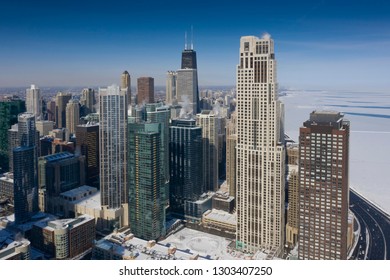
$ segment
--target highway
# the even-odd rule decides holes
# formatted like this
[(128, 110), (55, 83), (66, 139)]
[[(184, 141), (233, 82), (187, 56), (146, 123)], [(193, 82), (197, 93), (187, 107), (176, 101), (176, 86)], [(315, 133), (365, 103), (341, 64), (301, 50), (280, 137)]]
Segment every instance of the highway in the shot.
[(390, 259), (389, 251), (390, 241), (390, 215), (382, 211), (374, 205), (365, 199), (353, 190), (351, 188), (350, 193), (350, 208), (359, 221), (361, 228), (359, 239), (351, 259), (357, 259), (380, 260)]

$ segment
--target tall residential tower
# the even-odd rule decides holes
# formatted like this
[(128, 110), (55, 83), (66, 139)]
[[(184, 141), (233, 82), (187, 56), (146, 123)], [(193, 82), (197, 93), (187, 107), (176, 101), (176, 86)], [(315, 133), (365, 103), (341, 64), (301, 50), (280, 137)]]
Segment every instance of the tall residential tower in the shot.
[(268, 34), (260, 38), (249, 36), (241, 37), (240, 44), (240, 60), (237, 70), (237, 139), (236, 153), (237, 159), (236, 182), (237, 216), (237, 233), (236, 248), (253, 253), (259, 250), (272, 250), (276, 256), (281, 253), (284, 245), (285, 182), (285, 155), (283, 126), (282, 126), (284, 114), (283, 106), (277, 97), (276, 66), (273, 41)]
[(110, 221), (107, 226), (110, 227), (120, 227), (128, 224), (127, 205), (128, 201), (127, 180), (127, 106), (127, 93), (126, 89), (120, 89), (118, 85), (113, 85), (106, 88), (99, 88), (99, 130), (100, 146), (99, 150), (100, 154), (100, 179), (101, 203), (103, 210), (107, 212), (107, 216)]
[(79, 125), (80, 115), (80, 106), (79, 101), (75, 99), (72, 99), (67, 103), (66, 108), (66, 126), (69, 131), (69, 133), (74, 134), (75, 134), (76, 130), (76, 126)]
[(35, 122), (35, 115), (32, 113), (23, 113), (18, 115), (18, 132), (19, 144), (20, 146), (13, 149), (13, 160), (14, 182), (14, 196), (15, 218), (15, 223), (18, 224), (28, 221), (38, 210), (38, 186), (37, 163), (37, 142)]
[(55, 119), (57, 127), (58, 128), (63, 128), (67, 127), (66, 120), (66, 107), (72, 96), (70, 93), (64, 93), (60, 92), (56, 95), (55, 100), (56, 105), (55, 110)]
[(349, 172), (349, 136), (350, 126), (349, 121), (345, 120), (342, 113), (326, 111), (315, 111), (310, 114), (310, 119), (306, 121), (300, 129), (299, 172), (299, 244), (298, 255), (299, 259), (347, 259), (347, 244), (349, 196), (348, 176)]
[(154, 103), (154, 78), (150, 77), (141, 77), (137, 79), (137, 104), (141, 104), (145, 103), (146, 104), (150, 103)]
[(26, 89), (26, 106), (27, 112), (33, 113), (35, 115), (36, 119), (40, 118), (42, 114), (42, 97), (40, 91), (40, 89), (34, 85), (31, 85), (30, 89)]
[(127, 89), (127, 95), (128, 105), (131, 105), (131, 78), (129, 73), (127, 72), (129, 71), (124, 71), (121, 76), (121, 88), (123, 89)]

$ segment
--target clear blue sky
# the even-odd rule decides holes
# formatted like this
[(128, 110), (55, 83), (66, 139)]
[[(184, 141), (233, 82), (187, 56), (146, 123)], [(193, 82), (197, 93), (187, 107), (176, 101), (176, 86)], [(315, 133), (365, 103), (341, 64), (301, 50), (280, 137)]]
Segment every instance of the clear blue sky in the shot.
[(275, 42), (278, 65), (278, 80), (280, 85), (298, 88), (360, 89), (390, 90), (390, 3), (384, 0), (276, 1), (247, 0), (187, 1), (170, 0), (166, 1), (92, 1), (88, 0), (36, 1), (13, 1), (3, 2), (0, 9), (0, 87), (27, 86), (32, 83), (42, 86), (101, 86), (118, 83), (121, 72), (128, 70), (132, 77), (132, 84), (138, 76), (153, 76), (157, 85), (165, 85), (166, 70), (177, 70), (180, 65), (181, 52), (184, 47), (184, 32), (194, 26), (194, 44), (198, 57), (199, 80), (200, 86), (223, 85), (234, 85), (240, 36), (249, 35), (261, 36), (265, 32), (270, 33)]

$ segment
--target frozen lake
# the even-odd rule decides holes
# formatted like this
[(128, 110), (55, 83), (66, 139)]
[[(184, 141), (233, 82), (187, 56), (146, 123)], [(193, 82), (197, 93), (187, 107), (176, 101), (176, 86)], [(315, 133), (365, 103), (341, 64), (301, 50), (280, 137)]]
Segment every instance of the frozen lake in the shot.
[(296, 141), (298, 140), (299, 128), (309, 117), (310, 112), (314, 110), (331, 110), (343, 112), (346, 119), (350, 120), (351, 125), (350, 146), (350, 186), (378, 205), (387, 212), (390, 213), (390, 184), (387, 180), (387, 172), (390, 172), (390, 93), (339, 91), (302, 91), (288, 90), (283, 92), (287, 94), (279, 99), (285, 104), (285, 133)]

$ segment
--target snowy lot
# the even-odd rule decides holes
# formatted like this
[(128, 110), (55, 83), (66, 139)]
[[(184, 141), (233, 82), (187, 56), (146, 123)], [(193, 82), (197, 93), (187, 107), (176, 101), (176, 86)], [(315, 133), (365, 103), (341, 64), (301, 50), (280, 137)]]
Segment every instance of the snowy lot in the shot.
[(241, 259), (245, 258), (244, 254), (231, 250), (228, 246), (231, 242), (231, 240), (218, 236), (202, 232), (187, 228), (183, 228), (183, 229), (172, 235), (168, 237), (168, 238), (158, 243), (165, 245), (169, 244), (176, 247), (177, 249), (185, 251), (188, 250), (193, 253), (207, 258), (214, 259), (230, 260)]
[(285, 133), (296, 141), (298, 140), (299, 128), (313, 110), (332, 110), (344, 112), (346, 117), (351, 123), (350, 148), (350, 185), (369, 199), (377, 204), (390, 214), (390, 185), (387, 179), (387, 173), (390, 172), (390, 93), (338, 91), (299, 91), (287, 90), (287, 95), (280, 98), (285, 105)]

